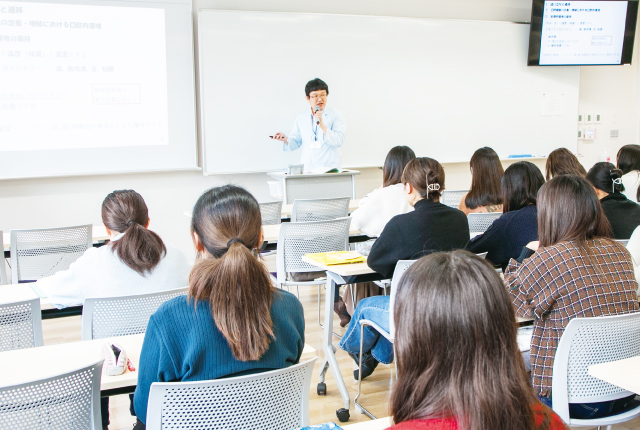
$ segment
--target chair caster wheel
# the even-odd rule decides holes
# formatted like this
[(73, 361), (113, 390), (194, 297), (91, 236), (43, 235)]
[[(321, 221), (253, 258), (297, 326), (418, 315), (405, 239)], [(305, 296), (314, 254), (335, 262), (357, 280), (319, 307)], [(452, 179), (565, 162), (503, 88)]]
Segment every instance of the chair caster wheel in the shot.
[(336, 414), (340, 422), (346, 422), (348, 421), (350, 417), (349, 410), (343, 408), (336, 411)]
[(326, 395), (326, 384), (322, 382), (319, 382), (317, 386), (317, 394), (320, 395)]

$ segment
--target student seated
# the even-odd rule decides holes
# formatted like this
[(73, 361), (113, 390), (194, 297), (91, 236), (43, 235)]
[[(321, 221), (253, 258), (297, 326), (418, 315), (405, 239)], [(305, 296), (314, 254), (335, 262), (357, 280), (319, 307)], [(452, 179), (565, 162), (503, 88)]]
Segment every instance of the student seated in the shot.
[(199, 199), (194, 207), (191, 228), (194, 242), (199, 258), (190, 275), (188, 296), (178, 297), (164, 303), (150, 319), (140, 357), (138, 382), (134, 397), (134, 408), (138, 421), (135, 429), (144, 429), (150, 385), (155, 382), (207, 380), (284, 368), (299, 362), (304, 346), (304, 317), (302, 305), (295, 296), (272, 286), (268, 270), (260, 260), (258, 250), (262, 241), (261, 216), (258, 203), (250, 193), (237, 186), (227, 185), (208, 190)]
[(390, 150), (386, 157), (383, 168), (383, 185), (365, 196), (360, 202), (359, 207), (351, 215), (352, 220), (351, 227), (360, 231), (370, 237), (378, 237), (390, 219), (397, 215), (409, 212), (413, 209), (406, 200), (401, 179), (404, 168), (409, 161), (416, 158), (414, 151), (406, 146), (396, 146)]
[(501, 182), (504, 214), (492, 223), (485, 233), (474, 238), (467, 244), (466, 249), (476, 254), (488, 252), (486, 259), (499, 266), (504, 270), (510, 260), (519, 256), (523, 246), (538, 239), (536, 202), (538, 190), (545, 182), (544, 178), (538, 167), (529, 161), (521, 161), (513, 164), (507, 168)]
[(470, 167), (472, 178), (472, 183), (469, 192), (463, 196), (459, 205), (459, 209), (467, 215), (472, 213), (502, 212), (502, 206), (503, 202), (500, 190), (500, 185), (504, 172), (502, 165), (496, 152), (492, 149), (488, 147), (484, 147), (475, 151), (470, 161)]
[(102, 219), (111, 240), (107, 245), (97, 248), (90, 248), (67, 269), (49, 277), (41, 279), (33, 284), (35, 290), (58, 308), (82, 305), (85, 298), (100, 298), (144, 294), (186, 287), (191, 265), (180, 251), (169, 244), (163, 242), (159, 236), (148, 228), (149, 222), (148, 209), (142, 196), (133, 190), (121, 190), (113, 192), (106, 197), (102, 205)]
[(627, 248), (632, 258), (636, 279), (638, 281), (640, 281), (640, 227), (637, 227), (634, 231), (627, 245)]
[[(574, 318), (624, 314), (638, 311), (637, 284), (630, 255), (623, 245), (610, 239), (611, 231), (594, 189), (586, 179), (573, 175), (563, 175), (550, 180), (540, 190), (538, 197), (538, 221), (539, 243), (533, 242), (528, 245), (517, 260), (512, 260), (505, 272), (505, 282), (511, 295), (517, 316), (535, 318), (530, 353), (532, 381), (535, 392), (546, 405), (551, 406), (553, 363), (558, 343), (567, 324)], [(628, 408), (633, 399), (633, 395), (627, 398), (595, 404), (569, 404), (570, 415), (575, 418), (597, 418), (618, 413)]]
[[(402, 173), (407, 163), (411, 160), (416, 158), (413, 150), (406, 146), (396, 146), (390, 150), (386, 157), (383, 168), (383, 185), (365, 196), (360, 202), (359, 207), (351, 215), (351, 227), (360, 230), (369, 237), (378, 237), (390, 219), (397, 215), (413, 211), (413, 208), (406, 199), (402, 182)], [(341, 296), (333, 306), (340, 319), (340, 324), (343, 328), (348, 324), (354, 311), (355, 304), (362, 298), (380, 294), (381, 288), (374, 282), (359, 285), (356, 289), (355, 302), (352, 297), (351, 285), (347, 285), (344, 291), (344, 301)]]
[(640, 145), (625, 145), (618, 151), (617, 158), (617, 167), (623, 172), (622, 183), (624, 187), (623, 194), (631, 201), (636, 202), (640, 202)]
[(607, 219), (611, 225), (614, 239), (629, 239), (634, 230), (640, 225), (640, 205), (629, 200), (622, 192), (625, 188), (622, 184), (622, 171), (616, 168), (612, 163), (600, 162), (594, 165), (587, 174), (587, 178), (593, 186), (603, 208)]
[(465, 251), (456, 251), (447, 253), (436, 253), (420, 259), (406, 271), (398, 287), (394, 311), (397, 379), (393, 387), (390, 408), (395, 425), (388, 430), (420, 429), (429, 430), (469, 430), (506, 429), (510, 430), (567, 429), (561, 419), (547, 407), (542, 405), (532, 391), (516, 341), (515, 314), (508, 295), (498, 275), (485, 261)]
[(586, 175), (586, 171), (575, 155), (566, 148), (560, 148), (551, 152), (548, 157), (546, 163), (546, 179), (547, 181), (557, 176), (570, 174), (585, 177)]
[[(372, 248), (367, 263), (374, 270), (387, 278), (392, 277), (396, 264), (399, 260), (416, 259), (429, 253), (463, 248), (469, 240), (469, 230), (467, 217), (460, 211), (438, 202), (445, 187), (445, 178), (444, 169), (436, 160), (429, 158), (416, 158), (408, 163), (404, 171), (402, 179), (407, 200), (414, 208), (413, 212), (397, 216), (391, 219)], [(360, 319), (369, 319), (375, 321), (384, 329), (389, 329), (389, 296), (376, 296), (361, 300), (357, 305), (354, 315), (339, 345), (343, 349), (357, 362), (360, 348)], [(379, 362), (387, 364), (393, 360), (393, 347), (386, 339), (372, 330), (365, 330), (363, 362), (363, 379), (371, 374)], [(354, 373), (355, 380), (359, 377), (357, 369)]]

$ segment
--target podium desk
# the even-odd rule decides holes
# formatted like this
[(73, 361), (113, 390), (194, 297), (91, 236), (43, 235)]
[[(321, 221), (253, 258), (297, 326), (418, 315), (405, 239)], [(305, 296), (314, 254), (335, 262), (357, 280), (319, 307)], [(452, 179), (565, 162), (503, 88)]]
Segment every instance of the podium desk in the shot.
[(293, 204), (294, 200), (299, 199), (311, 199), (330, 198), (349, 197), (355, 200), (355, 176), (361, 173), (358, 171), (345, 169), (338, 173), (329, 173), (315, 174), (309, 173), (294, 175), (290, 175), (284, 172), (277, 172), (267, 173), (271, 177), (282, 182), (283, 188), (283, 204)]

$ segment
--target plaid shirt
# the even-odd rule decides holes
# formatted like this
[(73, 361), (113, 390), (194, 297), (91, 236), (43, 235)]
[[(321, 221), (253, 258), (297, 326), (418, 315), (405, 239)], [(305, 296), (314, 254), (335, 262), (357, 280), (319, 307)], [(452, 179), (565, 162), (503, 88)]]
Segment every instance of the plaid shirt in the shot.
[(594, 239), (587, 242), (591, 254), (591, 259), (572, 242), (562, 242), (550, 247), (540, 248), (534, 255), (520, 263), (512, 259), (505, 272), (505, 282), (508, 286), (517, 316), (535, 318), (530, 352), (533, 383), (536, 394), (547, 397), (551, 397), (553, 363), (557, 346), (565, 328), (572, 318), (614, 315), (638, 311), (637, 284), (635, 279), (632, 259), (624, 246), (616, 242), (600, 239)]

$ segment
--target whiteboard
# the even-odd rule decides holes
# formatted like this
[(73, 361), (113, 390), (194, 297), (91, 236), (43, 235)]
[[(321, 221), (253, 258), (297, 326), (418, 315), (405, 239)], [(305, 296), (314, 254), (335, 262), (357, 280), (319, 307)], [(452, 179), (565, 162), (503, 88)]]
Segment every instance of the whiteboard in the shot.
[(198, 158), (193, 23), (191, 0), (0, 0), (1, 10), (21, 10), (13, 19), (20, 18), (22, 25), (3, 29), (2, 48), (22, 53), (11, 57), (0, 56), (0, 179), (4, 179), (198, 169)]
[(282, 144), (267, 137), (279, 131), (289, 134), (297, 115), (309, 107), (304, 96), (304, 86), (308, 80), (319, 77), (329, 85), (328, 105), (340, 110), (346, 118), (347, 130), (342, 151), (343, 167), (381, 166), (389, 149), (397, 145), (408, 145), (420, 156), (428, 156), (443, 162), (468, 161), (477, 148), (490, 145), (503, 158), (516, 154), (545, 155), (559, 147), (577, 150), (579, 67), (527, 67), (529, 25), (517, 23), (317, 14), (200, 10), (198, 27), (201, 124), (205, 174), (280, 170), (300, 159), (300, 152), (282, 152)]

